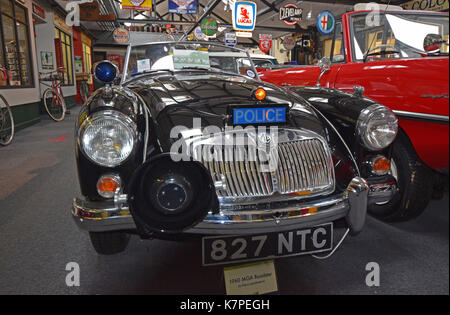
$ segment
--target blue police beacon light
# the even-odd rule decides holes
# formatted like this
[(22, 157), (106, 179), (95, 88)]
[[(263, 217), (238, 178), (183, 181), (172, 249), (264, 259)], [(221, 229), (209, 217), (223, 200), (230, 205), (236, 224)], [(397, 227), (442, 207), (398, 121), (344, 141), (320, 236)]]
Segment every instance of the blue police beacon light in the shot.
[(109, 61), (100, 61), (95, 65), (94, 70), (94, 75), (96, 79), (104, 83), (112, 83), (117, 76), (118, 74), (118, 69), (116, 65)]

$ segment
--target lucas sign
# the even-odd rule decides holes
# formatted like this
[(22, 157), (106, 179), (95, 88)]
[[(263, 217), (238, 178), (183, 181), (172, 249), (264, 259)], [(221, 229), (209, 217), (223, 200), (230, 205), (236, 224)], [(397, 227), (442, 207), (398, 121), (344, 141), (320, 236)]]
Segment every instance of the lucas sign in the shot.
[(246, 1), (236, 1), (233, 7), (232, 13), (232, 17), (233, 29), (237, 31), (245, 31), (250, 32), (254, 30), (256, 22), (256, 13), (257, 7), (254, 2)]

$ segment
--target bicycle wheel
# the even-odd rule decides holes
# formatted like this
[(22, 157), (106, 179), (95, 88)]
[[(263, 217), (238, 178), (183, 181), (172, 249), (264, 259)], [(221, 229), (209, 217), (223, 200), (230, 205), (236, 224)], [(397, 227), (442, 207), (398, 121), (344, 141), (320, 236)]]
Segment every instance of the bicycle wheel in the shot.
[(47, 112), (52, 119), (56, 121), (61, 121), (64, 119), (66, 110), (65, 106), (65, 102), (63, 98), (57, 93), (56, 93), (54, 89), (48, 88), (50, 89), (45, 90), (43, 97), (44, 99), (44, 105)]
[(9, 105), (5, 98), (0, 94), (0, 145), (6, 146), (6, 145), (10, 144), (13, 138), (14, 134), (14, 122), (12, 113)]
[(82, 100), (83, 104), (85, 104), (87, 100), (90, 96), (90, 94), (89, 85), (84, 81), (83, 81), (80, 86), (80, 96)]

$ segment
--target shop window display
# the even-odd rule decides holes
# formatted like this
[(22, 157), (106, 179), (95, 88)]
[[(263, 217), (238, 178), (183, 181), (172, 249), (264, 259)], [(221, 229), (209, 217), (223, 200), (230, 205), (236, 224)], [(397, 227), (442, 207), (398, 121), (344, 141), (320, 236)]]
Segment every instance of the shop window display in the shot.
[(55, 28), (55, 38), (60, 40), (57, 42), (61, 44), (62, 61), (61, 59), (62, 64), (57, 66), (63, 66), (65, 70), (63, 77), (63, 85), (73, 85), (73, 75), (72, 52), (72, 40), (71, 36), (57, 28)]
[(32, 86), (32, 82), (29, 37), (29, 28), (27, 16), (27, 10), (23, 7), (11, 0), (0, 0), (0, 71), (0, 87), (7, 87), (11, 86), (18, 87), (28, 87)]

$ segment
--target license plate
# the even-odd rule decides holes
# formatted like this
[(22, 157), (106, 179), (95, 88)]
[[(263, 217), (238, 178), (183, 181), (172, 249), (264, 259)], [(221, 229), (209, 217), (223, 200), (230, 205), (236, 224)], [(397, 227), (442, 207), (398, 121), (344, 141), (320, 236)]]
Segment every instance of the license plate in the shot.
[(232, 125), (252, 125), (256, 126), (263, 125), (278, 125), (287, 123), (287, 114), (289, 107), (286, 105), (274, 105), (254, 106), (243, 105), (239, 106), (230, 106), (229, 112), (232, 116)]
[(301, 229), (263, 234), (223, 236), (207, 236), (202, 238), (202, 260), (203, 265), (213, 265), (251, 261), (274, 258), (293, 256), (316, 253), (331, 250), (333, 242), (333, 222), (305, 229)]

